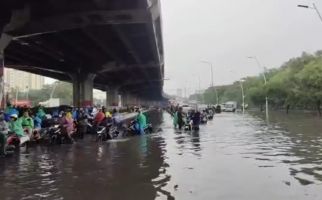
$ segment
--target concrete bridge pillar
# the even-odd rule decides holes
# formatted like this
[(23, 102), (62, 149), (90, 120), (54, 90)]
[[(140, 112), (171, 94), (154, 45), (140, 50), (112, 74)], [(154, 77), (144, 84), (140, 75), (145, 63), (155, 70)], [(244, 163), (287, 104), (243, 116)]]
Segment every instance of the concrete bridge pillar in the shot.
[(0, 37), (0, 104), (1, 108), (4, 108), (6, 106), (5, 97), (5, 91), (4, 76), (5, 58), (4, 52), (5, 48), (9, 45), (12, 40), (12, 38), (11, 37), (7, 35), (2, 33), (2, 30), (0, 33), (1, 34)]
[(84, 74), (79, 73), (72, 75), (73, 87), (73, 105), (76, 107), (80, 107), (93, 106), (93, 86), (94, 80), (96, 76), (95, 74)]
[(136, 96), (132, 96), (132, 104), (136, 106), (137, 104), (138, 106), (138, 100)]
[(136, 96), (132, 95), (129, 96), (129, 101), (128, 101), (131, 106), (137, 106), (138, 104), (138, 98)]
[(128, 100), (129, 94), (125, 92), (122, 92), (121, 97), (122, 101), (122, 105), (123, 107), (127, 107), (129, 103), (128, 101), (129, 99)]
[(0, 105), (2, 109), (3, 107), (4, 109), (6, 101), (5, 103), (4, 100), (5, 94), (4, 87), (4, 55), (3, 50), (2, 52), (0, 48)]
[(107, 88), (106, 93), (106, 107), (117, 106), (121, 106), (119, 105), (120, 103), (120, 97), (119, 92), (117, 88)]

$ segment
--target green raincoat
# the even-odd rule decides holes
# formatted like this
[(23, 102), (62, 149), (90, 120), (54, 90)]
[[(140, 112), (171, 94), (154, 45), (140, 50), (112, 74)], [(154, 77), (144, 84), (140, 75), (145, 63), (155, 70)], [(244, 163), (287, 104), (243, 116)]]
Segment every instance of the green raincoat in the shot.
[(176, 111), (173, 116), (173, 124), (175, 128), (178, 124), (178, 116)]
[(147, 126), (147, 122), (146, 117), (143, 113), (141, 113), (137, 115), (137, 119), (136, 119), (140, 126), (142, 127), (146, 127)]
[(18, 137), (22, 137), (25, 136), (24, 131), (22, 125), (22, 119), (20, 118), (15, 121), (10, 121), (9, 124), (9, 129), (10, 131), (15, 133), (15, 135), (16, 133)]
[(32, 118), (30, 117), (23, 117), (25, 116), (21, 117), (22, 124), (23, 128), (29, 128), (33, 129), (34, 127), (34, 123)]

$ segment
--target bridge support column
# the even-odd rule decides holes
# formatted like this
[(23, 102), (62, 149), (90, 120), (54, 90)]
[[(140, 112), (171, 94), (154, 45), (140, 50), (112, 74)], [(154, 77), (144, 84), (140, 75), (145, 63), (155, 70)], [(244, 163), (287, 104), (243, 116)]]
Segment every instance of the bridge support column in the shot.
[(106, 107), (119, 106), (120, 102), (120, 96), (117, 88), (108, 88), (106, 92)]
[(4, 76), (5, 58), (4, 52), (5, 48), (9, 45), (12, 40), (12, 37), (8, 36), (7, 34), (3, 34), (1, 30), (0, 35), (1, 33), (0, 38), (0, 104), (1, 108), (4, 108), (6, 105), (6, 100), (5, 95), (6, 97), (5, 91)]
[(5, 89), (4, 84), (4, 55), (3, 50), (2, 52), (0, 48), (0, 104), (1, 108), (4, 108), (6, 103), (5, 101), (4, 103), (5, 92), (4, 87)]
[(80, 107), (93, 106), (93, 90), (94, 80), (96, 76), (95, 74), (88, 74), (84, 75), (80, 73), (76, 74), (75, 73), (72, 77), (73, 85), (73, 105), (76, 107)]
[(125, 107), (128, 105), (128, 97), (127, 99), (128, 95), (126, 92), (122, 92), (121, 96), (122, 102), (122, 106)]
[(122, 107), (127, 107), (128, 105), (128, 95), (129, 97), (128, 93), (123, 91), (123, 92), (120, 93), (120, 102), (121, 100), (120, 105)]
[(129, 95), (128, 98), (128, 103), (130, 106), (134, 106), (138, 105), (137, 97), (133, 95)]

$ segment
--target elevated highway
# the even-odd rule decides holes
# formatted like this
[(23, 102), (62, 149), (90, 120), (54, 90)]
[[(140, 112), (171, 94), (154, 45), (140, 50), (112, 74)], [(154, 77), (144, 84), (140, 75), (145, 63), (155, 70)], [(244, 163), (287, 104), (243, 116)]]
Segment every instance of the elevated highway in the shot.
[(162, 93), (164, 74), (164, 69), (160, 4), (159, 0), (40, 0), (2, 0), (0, 4), (0, 29), (1, 33), (0, 46), (0, 56), (4, 61), (5, 66), (66, 81), (72, 82), (74, 90), (74, 105), (79, 106), (92, 104), (93, 98), (93, 87), (107, 91), (107, 99), (109, 104), (115, 104), (120, 93), (125, 103), (136, 100), (157, 100), (162, 98)]

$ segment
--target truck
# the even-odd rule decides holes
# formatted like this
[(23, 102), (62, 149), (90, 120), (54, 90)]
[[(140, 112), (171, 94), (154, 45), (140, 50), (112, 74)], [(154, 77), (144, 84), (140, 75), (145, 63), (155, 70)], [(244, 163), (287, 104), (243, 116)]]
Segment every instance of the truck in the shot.
[(237, 109), (237, 102), (233, 101), (230, 101), (226, 102), (224, 105), (223, 103), (222, 111), (225, 112), (235, 112)]
[(58, 98), (52, 98), (48, 100), (44, 102), (42, 102), (38, 103), (42, 106), (47, 107), (56, 107), (60, 106), (60, 99)]

